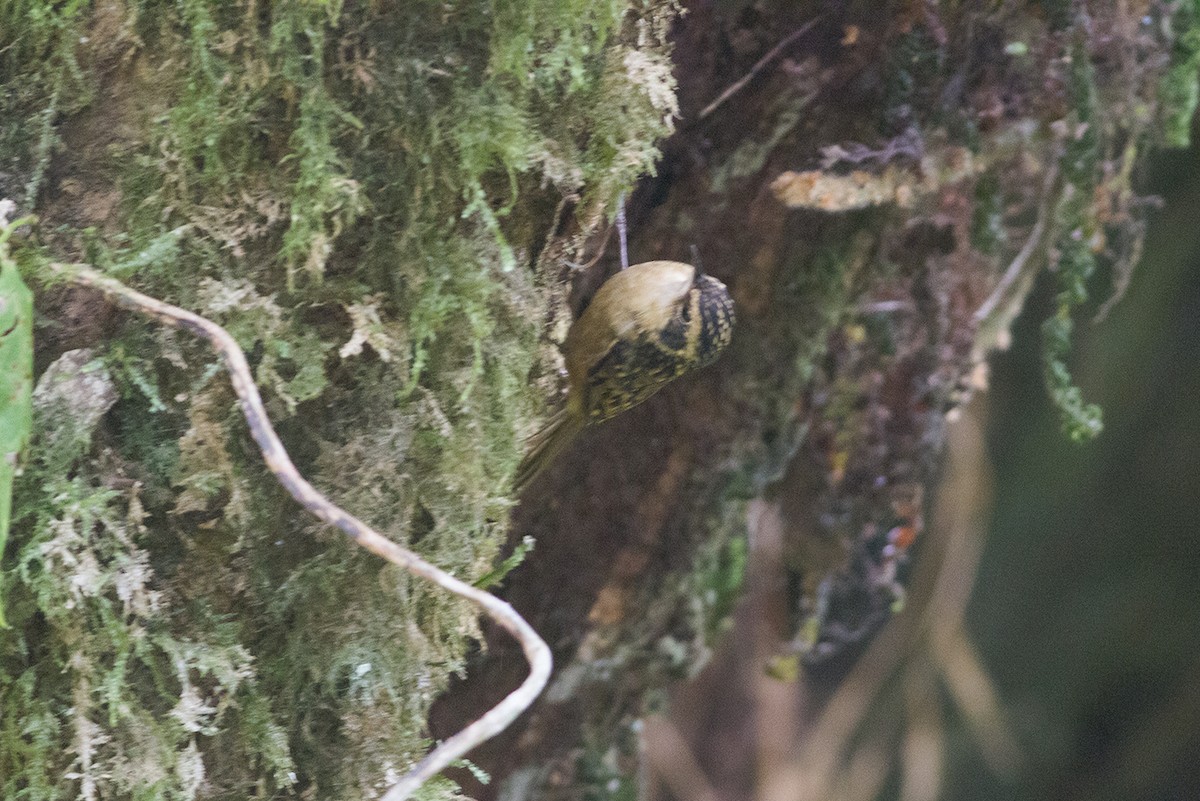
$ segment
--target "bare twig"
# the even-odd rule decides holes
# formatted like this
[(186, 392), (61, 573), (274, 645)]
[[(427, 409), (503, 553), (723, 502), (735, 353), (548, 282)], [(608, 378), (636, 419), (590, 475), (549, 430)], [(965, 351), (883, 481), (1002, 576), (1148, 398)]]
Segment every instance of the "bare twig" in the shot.
[(935, 644), (931, 652), (943, 681), (969, 729), (975, 736), (980, 748), (980, 753), (991, 770), (998, 775), (1009, 777), (1015, 775), (1023, 759), (1020, 743), (1011, 728), (999, 694), (977, 650), (961, 626), (952, 632), (935, 632)]
[(649, 715), (644, 720), (643, 741), (647, 763), (666, 783), (675, 797), (692, 801), (720, 801), (720, 797), (697, 761), (689, 745), (676, 727), (667, 719), (659, 715)]
[(627, 242), (627, 230), (624, 193), (619, 194), (616, 218), (616, 225), (618, 233), (620, 250), (621, 269), (623, 270), (629, 267), (628, 249)]
[(1058, 194), (1055, 189), (1058, 182), (1059, 173), (1057, 161), (1052, 161), (1045, 178), (1041, 200), (1035, 223), (1022, 246), (989, 296), (973, 314), (977, 332), (976, 359), (981, 361), (990, 349), (996, 346), (1008, 330), (1010, 324), (1019, 312), (1029, 287), (1037, 273), (1040, 262), (1033, 261), (1034, 257), (1042, 254), (1044, 241), (1050, 229), (1052, 215), (1057, 203)]
[(941, 704), (939, 700), (937, 678), (931, 665), (925, 663), (914, 666), (904, 679), (903, 691), (907, 723), (903, 736), (901, 762), (902, 776), (899, 795), (900, 801), (929, 801), (942, 797), (944, 774), (947, 758), (946, 728)]
[(140, 293), (84, 265), (53, 264), (52, 269), (66, 279), (98, 290), (111, 300), (172, 327), (182, 329), (207, 340), (222, 357), (251, 433), (260, 449), (267, 466), (284, 488), (307, 510), (321, 520), (342, 530), (358, 545), (407, 571), (471, 601), (519, 641), (531, 671), (522, 685), (484, 715), (434, 749), (384, 795), (384, 801), (404, 801), (427, 780), (483, 742), (502, 731), (535, 700), (545, 686), (553, 665), (548, 645), (510, 605), (491, 594), (463, 582), (382, 535), (320, 494), (296, 469), (271, 424), (241, 348), (227, 331), (208, 319)]
[(814, 27), (816, 23), (820, 21), (822, 17), (818, 16), (808, 22), (777, 44), (761, 58), (755, 64), (746, 75), (727, 88), (714, 100), (705, 107), (697, 116), (697, 120), (702, 120), (711, 114), (728, 100), (743, 89), (751, 80), (769, 64), (785, 49)]

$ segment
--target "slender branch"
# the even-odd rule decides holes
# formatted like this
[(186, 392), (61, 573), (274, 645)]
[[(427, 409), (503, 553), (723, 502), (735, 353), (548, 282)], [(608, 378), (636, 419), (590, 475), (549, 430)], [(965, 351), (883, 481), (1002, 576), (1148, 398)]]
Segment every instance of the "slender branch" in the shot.
[(534, 630), (507, 602), (456, 578), (389, 539), (325, 498), (297, 471), (268, 418), (243, 352), (229, 333), (210, 320), (140, 293), (84, 265), (53, 264), (50, 269), (68, 280), (97, 289), (113, 301), (165, 324), (206, 339), (223, 359), (251, 433), (259, 447), (268, 468), (288, 492), (311, 514), (346, 533), (355, 543), (374, 554), (473, 603), (519, 641), (531, 671), (522, 685), (481, 717), (434, 749), (383, 796), (384, 801), (402, 801), (409, 798), (424, 782), (486, 740), (501, 732), (536, 699), (548, 680), (553, 665), (549, 648)]
[(1019, 312), (1029, 285), (1036, 275), (1040, 262), (1032, 261), (1036, 255), (1042, 255), (1045, 240), (1050, 229), (1058, 194), (1055, 188), (1060, 174), (1056, 160), (1049, 166), (1043, 184), (1042, 195), (1035, 223), (1028, 235), (1024, 244), (1015, 256), (989, 296), (979, 307), (973, 315), (977, 333), (977, 359), (981, 360), (1005, 333), (1012, 320)]
[(697, 117), (697, 121), (704, 119), (740, 91), (760, 72), (769, 64), (785, 49), (814, 27), (815, 24), (821, 20), (823, 16), (817, 16), (783, 39), (762, 57), (754, 65), (742, 78), (727, 88), (701, 111)]
[(652, 714), (643, 719), (644, 727), (642, 737), (646, 761), (654, 772), (664, 781), (675, 797), (695, 801), (721, 801), (721, 797), (711, 783), (688, 743), (673, 723), (660, 715)]
[(627, 239), (627, 228), (625, 206), (625, 197), (623, 191), (619, 196), (616, 217), (616, 224), (618, 232), (620, 251), (621, 269), (623, 270), (629, 267), (629, 263)]

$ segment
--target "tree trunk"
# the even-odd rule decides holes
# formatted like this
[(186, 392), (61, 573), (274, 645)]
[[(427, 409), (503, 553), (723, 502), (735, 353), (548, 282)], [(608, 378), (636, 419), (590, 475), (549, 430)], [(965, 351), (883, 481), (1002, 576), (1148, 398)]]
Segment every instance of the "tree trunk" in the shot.
[[(1184, 142), (1195, 101), (1200, 9), (1184, 3), (693, 2), (554, 0), (488, 2), (276, 3), (11, 0), (0, 12), (0, 194), (39, 218), (11, 240), (11, 256), (37, 294), (33, 443), (15, 485), (13, 528), (1, 563), (8, 630), (0, 631), (0, 785), (6, 798), (375, 798), (422, 753), (515, 687), (527, 668), (507, 635), (477, 628), (474, 609), (360, 552), (304, 515), (264, 471), (226, 382), (203, 345), (112, 307), (93, 291), (51, 284), (48, 259), (82, 261), (225, 325), (246, 350), (286, 446), (311, 481), (342, 505), (466, 581), (490, 580), (553, 646), (558, 668), (546, 697), (508, 733), (471, 756), (494, 780), (484, 788), (465, 772), (454, 777), (478, 799), (618, 797), (637, 775), (639, 719), (658, 708), (671, 681), (698, 673), (730, 619), (746, 565), (763, 542), (778, 542), (777, 669), (803, 664), (801, 691), (820, 705), (899, 604), (942, 456), (946, 415), (979, 385), (980, 359), (1001, 340), (1038, 271), (1049, 264), (1064, 291), (1046, 329), (1047, 384), (1070, 432), (1083, 437), (1099, 425), (1065, 370), (1071, 321), (1097, 259), (1113, 262), (1119, 286), (1140, 246), (1140, 204), (1130, 181), (1147, 147)], [(510, 482), (528, 434), (562, 401), (557, 348), (571, 316), (619, 265), (608, 224), (626, 191), (632, 260), (695, 260), (731, 288), (740, 322), (722, 359), (608, 423), (586, 430), (512, 509)], [(514, 571), (486, 578), (528, 536), (536, 543)], [(454, 798), (459, 788), (443, 780), (426, 797)]]
[[(1049, 264), (1064, 291), (1044, 333), (1047, 383), (1068, 435), (1085, 439), (1099, 428), (1098, 411), (1081, 401), (1064, 367), (1072, 307), (1083, 302), (1095, 258), (1113, 265), (1118, 294), (1139, 250), (1142, 224), (1130, 178), (1144, 149), (1187, 130), (1192, 110), (1175, 82), (1195, 79), (1195, 57), (1156, 38), (1162, 17), (1081, 4), (971, 8), (948, 4), (691, 4), (674, 36), (682, 122), (665, 144), (658, 174), (641, 182), (629, 205), (635, 259), (695, 257), (730, 286), (740, 315), (737, 338), (718, 364), (586, 436), (522, 500), (509, 543), (533, 536), (537, 549), (507, 580), (503, 594), (556, 646), (557, 679), (531, 716), (473, 757), (495, 780), (472, 796), (507, 799), (647, 796), (645, 759), (686, 759), (670, 749), (664, 689), (701, 671), (728, 622), (747, 562), (756, 567), (756, 598), (747, 604), (723, 663), (681, 695), (677, 718), (725, 798), (770, 798), (760, 774), (763, 749), (790, 756), (796, 746), (748, 728), (757, 677), (803, 669), (790, 706), (801, 745), (829, 698), (893, 611), (905, 605), (910, 563), (942, 465), (946, 418), (986, 380), (981, 358), (1005, 338), (1037, 273)], [(446, 736), (505, 691), (504, 666), (517, 666), (512, 646), (492, 636), (488, 651), (434, 708), (435, 734)], [(910, 616), (918, 620), (928, 599), (918, 591)], [(670, 782), (673, 798), (697, 788)]]

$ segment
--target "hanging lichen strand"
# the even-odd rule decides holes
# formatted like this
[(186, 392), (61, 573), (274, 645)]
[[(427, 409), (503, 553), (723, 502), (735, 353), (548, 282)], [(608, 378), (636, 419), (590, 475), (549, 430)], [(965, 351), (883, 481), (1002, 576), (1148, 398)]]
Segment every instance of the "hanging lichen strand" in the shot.
[[(529, 385), (546, 288), (537, 260), (556, 206), (567, 198), (584, 230), (653, 162), (676, 106), (665, 34), (674, 3), (573, 0), (392, 4), (180, 2), (17, 2), (0, 10), (0, 195), (39, 215), (39, 237), (14, 244), (13, 256), (28, 276), (41, 277), (45, 257), (87, 260), (140, 288), (222, 322), (249, 353), (268, 406), (301, 469), (340, 503), (466, 581), (488, 574), (503, 537), (509, 507), (508, 482), (521, 454), (523, 423), (544, 408), (544, 390)], [(9, 630), (0, 632), (0, 796), (13, 799), (372, 798), (422, 754), (425, 710), (462, 660), (476, 627), (474, 610), (354, 550), (295, 510), (258, 463), (227, 387), (203, 346), (109, 311), (86, 293), (49, 288), (40, 295), (33, 447), (16, 488), (13, 529), (2, 565)], [(452, 797), (456, 788), (445, 779), (423, 790), (423, 799)]]

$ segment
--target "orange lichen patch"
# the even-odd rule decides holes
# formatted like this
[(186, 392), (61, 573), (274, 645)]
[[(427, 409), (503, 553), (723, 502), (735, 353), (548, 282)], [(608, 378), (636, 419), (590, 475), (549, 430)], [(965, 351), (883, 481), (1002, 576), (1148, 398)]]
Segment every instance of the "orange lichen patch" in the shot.
[(808, 208), (831, 212), (847, 211), (898, 202), (900, 188), (906, 182), (916, 180), (914, 175), (894, 167), (889, 167), (877, 175), (860, 169), (844, 175), (814, 170), (799, 172), (787, 171), (779, 175), (772, 183), (770, 187), (776, 198), (790, 208)]
[(986, 165), (964, 147), (941, 147), (927, 153), (918, 167), (889, 164), (877, 173), (859, 169), (844, 173), (821, 170), (784, 171), (771, 183), (770, 188), (776, 199), (790, 208), (806, 208), (830, 212), (839, 212), (894, 203), (902, 208), (910, 208), (918, 198), (980, 173)]
[(918, 534), (918, 529), (912, 525), (905, 525), (894, 528), (889, 534), (889, 539), (892, 545), (901, 550), (906, 550), (915, 542)]
[(624, 620), (627, 597), (627, 592), (623, 587), (608, 585), (600, 590), (593, 605), (588, 614), (589, 623), (600, 626), (614, 625)]

